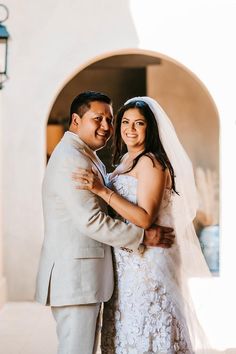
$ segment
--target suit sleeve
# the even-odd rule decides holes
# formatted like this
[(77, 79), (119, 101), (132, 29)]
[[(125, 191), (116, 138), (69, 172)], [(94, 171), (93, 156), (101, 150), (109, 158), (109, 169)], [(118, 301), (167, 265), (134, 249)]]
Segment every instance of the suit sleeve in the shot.
[(93, 239), (114, 247), (124, 247), (136, 251), (143, 239), (144, 230), (132, 224), (126, 224), (119, 220), (114, 219), (107, 215), (101, 208), (101, 203), (105, 203), (97, 196), (89, 191), (75, 189), (75, 183), (72, 179), (72, 174), (78, 167), (87, 168), (91, 168), (92, 164), (89, 159), (80, 153), (76, 156), (67, 156), (66, 160), (61, 161), (59, 168), (54, 178), (56, 185), (55, 186), (73, 222), (81, 233)]

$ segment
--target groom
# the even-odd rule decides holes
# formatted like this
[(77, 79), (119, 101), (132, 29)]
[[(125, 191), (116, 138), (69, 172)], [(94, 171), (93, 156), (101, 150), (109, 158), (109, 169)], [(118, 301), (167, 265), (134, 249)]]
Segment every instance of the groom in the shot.
[(73, 100), (71, 106), (69, 128), (55, 149), (48, 163), (43, 184), (43, 203), (45, 234), (41, 255), (37, 281), (36, 300), (45, 305), (50, 305), (57, 324), (57, 331), (59, 342), (58, 354), (91, 354), (95, 352), (95, 339), (96, 325), (101, 303), (109, 300), (113, 291), (113, 273), (111, 247), (124, 247), (137, 252), (143, 245), (169, 247), (173, 242), (172, 229), (159, 227), (145, 231), (132, 224), (128, 225), (107, 215), (107, 204), (93, 193), (86, 191), (77, 190), (72, 179), (72, 173), (79, 167), (90, 169), (96, 169), (101, 179), (105, 181), (105, 168), (95, 152), (105, 146), (113, 131), (112, 121), (113, 117), (111, 102), (110, 98), (101, 93), (93, 92), (83, 92)]

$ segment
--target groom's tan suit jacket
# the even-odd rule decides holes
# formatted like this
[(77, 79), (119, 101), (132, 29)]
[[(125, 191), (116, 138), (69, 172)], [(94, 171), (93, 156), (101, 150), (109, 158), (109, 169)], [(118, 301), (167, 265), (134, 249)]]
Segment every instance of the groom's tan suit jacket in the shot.
[(143, 230), (133, 225), (128, 225), (118, 220), (114, 220), (107, 215), (107, 206), (104, 201), (89, 191), (77, 190), (71, 174), (79, 167), (88, 168), (95, 168), (104, 180), (105, 174), (105, 168), (94, 152), (74, 133), (66, 132), (64, 136), (52, 154), (47, 167), (43, 185), (43, 204), (45, 235), (43, 243), (37, 279), (36, 300), (41, 303), (53, 306), (60, 306), (86, 304), (107, 301), (111, 297), (113, 290), (113, 271), (111, 250), (110, 246), (117, 247), (125, 247), (130, 249), (137, 250), (143, 236)]

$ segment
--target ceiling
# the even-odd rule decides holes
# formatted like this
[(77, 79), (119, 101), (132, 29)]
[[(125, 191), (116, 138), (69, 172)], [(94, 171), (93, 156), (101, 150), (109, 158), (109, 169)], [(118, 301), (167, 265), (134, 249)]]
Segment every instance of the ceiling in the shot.
[(128, 55), (117, 55), (98, 61), (95, 63), (89, 66), (89, 70), (92, 69), (97, 69), (120, 68), (118, 69), (125, 68), (144, 68), (150, 65), (157, 65), (161, 64), (161, 59), (153, 56), (150, 56), (138, 54), (130, 54)]

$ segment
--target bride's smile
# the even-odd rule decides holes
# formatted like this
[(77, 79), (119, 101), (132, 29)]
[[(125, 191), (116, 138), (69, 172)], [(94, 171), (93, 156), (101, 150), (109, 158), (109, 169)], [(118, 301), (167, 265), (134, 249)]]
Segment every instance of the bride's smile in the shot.
[(128, 151), (139, 151), (144, 149), (146, 134), (147, 123), (145, 117), (140, 113), (138, 109), (134, 108), (127, 110), (122, 118), (121, 125), (121, 136), (124, 142), (127, 146)]

